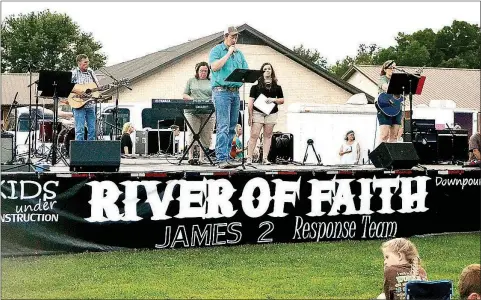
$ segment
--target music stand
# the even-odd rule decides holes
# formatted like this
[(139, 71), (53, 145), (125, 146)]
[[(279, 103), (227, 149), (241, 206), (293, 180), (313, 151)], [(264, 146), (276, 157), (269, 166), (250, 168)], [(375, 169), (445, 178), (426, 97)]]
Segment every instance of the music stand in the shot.
[[(39, 77), (38, 90), (42, 90), (41, 97), (52, 97), (54, 105), (53, 114), (53, 140), (52, 147), (49, 154), (52, 153), (52, 166), (56, 165), (57, 153), (57, 137), (58, 109), (58, 105), (59, 97), (67, 98), (75, 85), (75, 83), (72, 83), (72, 73), (68, 71), (57, 71), (41, 70), (39, 73)], [(66, 165), (67, 165), (64, 157), (60, 154), (61, 157)], [(47, 160), (48, 162), (48, 155)]]
[[(244, 150), (245, 146), (245, 83), (253, 83), (259, 79), (262, 76), (263, 72), (259, 70), (243, 69), (236, 69), (224, 80), (230, 82), (243, 82), (243, 101), (242, 128), (243, 132), (242, 137), (242, 168), (245, 169), (245, 154)], [(229, 142), (232, 143), (232, 140)]]
[(412, 112), (413, 114), (412, 101), (412, 95), (415, 94), (420, 95), (422, 91), (426, 77), (414, 74), (409, 73), (399, 68), (395, 68), (403, 73), (393, 73), (390, 80), (386, 94), (399, 95), (405, 95), (405, 93), (409, 93), (410, 111), (410, 132), (411, 142), (413, 139), (413, 119)]

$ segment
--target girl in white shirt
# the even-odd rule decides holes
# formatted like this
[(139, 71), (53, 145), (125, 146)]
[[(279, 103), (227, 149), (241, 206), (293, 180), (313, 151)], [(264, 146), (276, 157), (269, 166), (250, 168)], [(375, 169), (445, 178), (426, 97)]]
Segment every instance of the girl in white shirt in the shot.
[(345, 141), (340, 148), (339, 154), (340, 158), (341, 164), (359, 164), (360, 156), (360, 148), (359, 144), (355, 140), (355, 136), (354, 131), (351, 130), (347, 132), (345, 137)]

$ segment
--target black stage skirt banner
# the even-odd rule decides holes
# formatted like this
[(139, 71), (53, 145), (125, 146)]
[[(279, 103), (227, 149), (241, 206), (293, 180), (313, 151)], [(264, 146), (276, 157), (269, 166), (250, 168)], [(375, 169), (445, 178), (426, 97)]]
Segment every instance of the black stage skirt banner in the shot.
[(436, 171), (402, 174), (380, 171), (331, 173), (297, 172), (262, 173), (258, 172), (239, 172), (225, 175), (187, 176), (183, 173), (124, 174), (45, 174), (41, 176), (24, 174), (1, 176), (1, 239), (2, 255), (22, 255), (88, 251), (104, 251), (126, 249), (159, 249), (266, 243), (311, 242), (342, 240), (384, 239), (436, 233), (480, 231), (480, 174), (479, 170), (446, 174)]

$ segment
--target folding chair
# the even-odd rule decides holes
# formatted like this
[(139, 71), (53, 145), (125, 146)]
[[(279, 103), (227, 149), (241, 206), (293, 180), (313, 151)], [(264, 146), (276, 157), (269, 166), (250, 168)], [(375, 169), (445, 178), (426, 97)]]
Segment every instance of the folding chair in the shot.
[(453, 290), (453, 286), (451, 281), (447, 280), (430, 281), (426, 281), (414, 280), (406, 283), (405, 288), (406, 299), (409, 300), (413, 299), (415, 300), (426, 299), (449, 300), (452, 298)]

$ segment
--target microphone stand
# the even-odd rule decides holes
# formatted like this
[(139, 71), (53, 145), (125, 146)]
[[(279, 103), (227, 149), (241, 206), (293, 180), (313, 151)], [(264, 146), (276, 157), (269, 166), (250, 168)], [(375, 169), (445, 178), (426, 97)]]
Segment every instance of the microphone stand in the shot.
[(123, 83), (117, 79), (110, 73), (104, 68), (102, 69), (104, 70), (100, 69), (101, 72), (112, 79), (114, 84), (116, 85), (116, 96), (114, 112), (115, 133), (112, 140), (116, 140), (116, 139), (118, 135), (118, 110), (119, 92), (120, 86), (123, 86), (130, 90), (132, 90), (133, 89), (126, 85), (128, 84)]
[(448, 123), (445, 123), (451, 135), (451, 161), (454, 166), (456, 164), (455, 157), (454, 144), (454, 140), (455, 136), (454, 129), (449, 126)]
[[(412, 80), (413, 79), (409, 78), (409, 97), (410, 121), (410, 135), (411, 143), (413, 140), (413, 116), (412, 97)], [(394, 68), (394, 69), (402, 72), (408, 75), (410, 75), (419, 79), (420, 78), (421, 78), (420, 74), (413, 74), (408, 72), (403, 69), (395, 67)]]
[[(13, 151), (12, 164), (15, 160), (16, 162), (17, 154), (17, 114), (18, 102), (16, 101), (17, 95), (18, 97), (18, 92), (16, 92), (16, 94), (7, 114), (7, 118), (9, 118), (12, 110), (15, 106), (14, 126), (14, 131), (15, 129), (14, 136), (14, 146), (12, 150)], [(9, 124), (10, 123), (10, 119), (8, 119)]]
[[(32, 90), (31, 86), (33, 85), (32, 80), (32, 72), (31, 68), (32, 66), (31, 62), (28, 63), (29, 79), (29, 83), (30, 81), (29, 88), (29, 120), (28, 124), (29, 128), (28, 139), (28, 155), (26, 163), (28, 165), (32, 165), (31, 156), (31, 139), (32, 119)], [(37, 110), (35, 113), (35, 122), (37, 122)], [(35, 123), (34, 131), (36, 134), (37, 124), (37, 123)]]
[[(27, 86), (31, 90), (31, 88), (34, 84), (36, 85), (35, 90), (36, 103), (35, 106), (36, 110), (35, 117), (35, 124), (34, 139), (33, 137), (34, 143), (34, 153), (38, 152), (37, 151), (36, 143), (37, 137), (37, 132), (36, 127), (38, 123), (38, 80), (37, 80), (33, 82), (29, 81), (32, 82)], [(43, 116), (45, 112), (46, 111), (43, 111)], [(31, 91), (30, 92), (30, 98), (31, 96)], [(45, 125), (43, 124), (42, 124), (43, 126)], [(44, 128), (45, 130), (45, 127)]]

